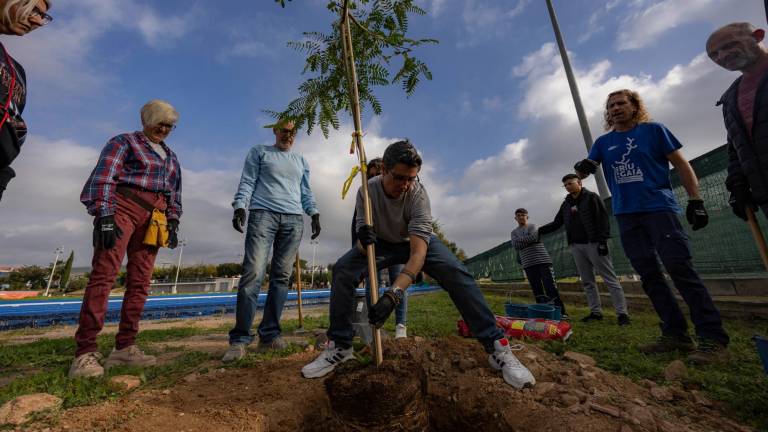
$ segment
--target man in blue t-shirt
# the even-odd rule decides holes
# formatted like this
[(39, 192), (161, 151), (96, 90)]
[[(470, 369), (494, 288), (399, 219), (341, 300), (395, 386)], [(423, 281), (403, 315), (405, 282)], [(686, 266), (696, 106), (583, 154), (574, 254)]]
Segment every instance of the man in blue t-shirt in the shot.
[(674, 295), (665, 280), (657, 255), (689, 308), (698, 339), (696, 351), (688, 356), (689, 361), (696, 363), (711, 363), (725, 358), (729, 338), (722, 326), (720, 314), (692, 264), (688, 238), (677, 216), (680, 211), (672, 191), (669, 175), (669, 162), (674, 166), (689, 197), (686, 216), (694, 231), (706, 227), (709, 217), (699, 195), (698, 180), (695, 173), (679, 149), (683, 146), (664, 125), (652, 122), (638, 93), (627, 89), (609, 93), (604, 116), (607, 133), (596, 140), (588, 157), (575, 165), (576, 171), (582, 178), (595, 173), (600, 163), (613, 197), (612, 202), (613, 212), (617, 219), (623, 248), (632, 265), (641, 277), (643, 287), (661, 320), (662, 336), (654, 343), (639, 348), (645, 354), (693, 350), (694, 345), (688, 334), (687, 323)]

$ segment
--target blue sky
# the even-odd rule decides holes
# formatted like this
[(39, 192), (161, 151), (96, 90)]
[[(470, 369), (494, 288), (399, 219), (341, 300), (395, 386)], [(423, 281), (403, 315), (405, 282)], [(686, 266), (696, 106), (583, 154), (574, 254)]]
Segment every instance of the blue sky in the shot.
[[(246, 152), (253, 145), (274, 142), (262, 109), (280, 109), (295, 96), (303, 63), (303, 55), (285, 46), (287, 41), (300, 39), (302, 31), (328, 31), (331, 19), (322, 0), (293, 0), (283, 9), (269, 0), (190, 1), (102, 0), (57, 0), (51, 11), (55, 22), (23, 38), (2, 37), (3, 44), (28, 70), (29, 97), (25, 114), (31, 134), (19, 159), (14, 164), (18, 174), (0, 204), (0, 264), (46, 264), (58, 245), (75, 251), (77, 265), (87, 265), (91, 258), (90, 240), (91, 220), (77, 198), (101, 148), (109, 137), (139, 128), (138, 110), (145, 101), (158, 97), (172, 102), (182, 115), (178, 127), (167, 142), (179, 155), (184, 171), (184, 208), (182, 235), (190, 241), (184, 252), (185, 264), (241, 260), (242, 236), (230, 229), (231, 201)], [(563, 194), (559, 179), (585, 151), (543, 0), (422, 0), (427, 15), (410, 20), (412, 36), (439, 38), (440, 45), (423, 47), (418, 54), (431, 68), (435, 79), (424, 82), (409, 99), (397, 86), (379, 89), (384, 116), (363, 115), (369, 156), (381, 154), (387, 143), (406, 136), (422, 151), (425, 161), (422, 179), (432, 199), (433, 211), (449, 236), (472, 255), (506, 241), (513, 226), (512, 210), (528, 206), (533, 223), (550, 221)], [(762, 2), (755, 0), (554, 0), (595, 138), (600, 134), (601, 107), (608, 92), (627, 86), (641, 91), (655, 120), (667, 124), (683, 143), (686, 156), (694, 157), (725, 142), (722, 121), (714, 103), (736, 75), (719, 69), (703, 55), (704, 40), (713, 29), (731, 21), (750, 21), (765, 28)], [(352, 201), (340, 199), (340, 186), (355, 161), (348, 153), (351, 127), (345, 116), (341, 129), (326, 140), (318, 133), (298, 136), (294, 149), (308, 158), (323, 223), (316, 261), (330, 263), (347, 248)], [(175, 261), (176, 252), (162, 251), (158, 263)], [(309, 258), (313, 250), (306, 235), (300, 253)]]

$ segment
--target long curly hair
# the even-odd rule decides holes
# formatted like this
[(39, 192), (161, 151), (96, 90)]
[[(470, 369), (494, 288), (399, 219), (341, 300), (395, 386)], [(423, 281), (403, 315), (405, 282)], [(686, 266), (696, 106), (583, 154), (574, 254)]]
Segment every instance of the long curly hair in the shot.
[(651, 118), (641, 97), (638, 92), (628, 89), (622, 89), (610, 93), (607, 98), (605, 104), (603, 128), (607, 131), (611, 131), (614, 127), (608, 108), (608, 102), (612, 96), (619, 95), (625, 95), (636, 110), (632, 120), (636, 123), (645, 123), (651, 121)]

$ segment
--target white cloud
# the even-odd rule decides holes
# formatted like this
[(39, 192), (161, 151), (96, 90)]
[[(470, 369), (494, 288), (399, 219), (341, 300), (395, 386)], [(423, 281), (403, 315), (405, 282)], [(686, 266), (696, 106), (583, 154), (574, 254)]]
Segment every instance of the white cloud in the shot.
[[(527, 122), (527, 135), (523, 138), (515, 138), (499, 152), (471, 162), (459, 180), (436, 179), (427, 185), (432, 199), (433, 213), (441, 222), (448, 237), (472, 255), (491, 248), (508, 239), (509, 233), (516, 225), (513, 216), (514, 208), (525, 207), (530, 211), (532, 222), (540, 225), (551, 220), (564, 195), (560, 180), (586, 152), (565, 76), (557, 52), (551, 44), (546, 44), (522, 60), (512, 73), (522, 78), (523, 95), (518, 114), (521, 120)], [(713, 105), (735, 76), (720, 69), (703, 54), (674, 67), (660, 77), (644, 75), (617, 75), (611, 73), (611, 63), (606, 60), (597, 61), (585, 69), (575, 71), (593, 137), (604, 133), (601, 128), (602, 110), (606, 95), (611, 91), (626, 87), (638, 90), (643, 97), (654, 119), (666, 124), (684, 145), (683, 152), (687, 158), (692, 158), (723, 144), (725, 137), (720, 110)], [(591, 177), (585, 185), (593, 190), (597, 190)], [(424, 163), (430, 164), (428, 154)]]
[[(749, 21), (765, 15), (761, 3), (756, 1), (730, 0), (666, 0), (656, 1), (646, 6), (646, 2), (635, 2), (634, 11), (624, 18), (618, 29), (616, 45), (619, 50), (633, 50), (650, 46), (667, 32), (677, 27), (690, 23), (704, 21), (718, 26), (735, 21)], [(702, 48), (706, 41), (702, 40), (701, 44)]]
[(481, 102), (484, 109), (488, 111), (501, 111), (504, 107), (504, 102), (502, 98), (497, 95), (489, 97), (484, 97)]

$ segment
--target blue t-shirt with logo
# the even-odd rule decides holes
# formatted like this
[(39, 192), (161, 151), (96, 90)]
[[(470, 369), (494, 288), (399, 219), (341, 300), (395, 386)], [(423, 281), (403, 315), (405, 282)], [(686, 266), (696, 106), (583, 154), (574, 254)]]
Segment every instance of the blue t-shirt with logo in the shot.
[(669, 175), (669, 162), (666, 156), (683, 147), (674, 135), (662, 124), (649, 122), (639, 124), (629, 131), (621, 132), (613, 131), (598, 138), (593, 145), (588, 158), (601, 163), (612, 197), (612, 207), (615, 215), (633, 213), (666, 211), (681, 212), (672, 191)]

